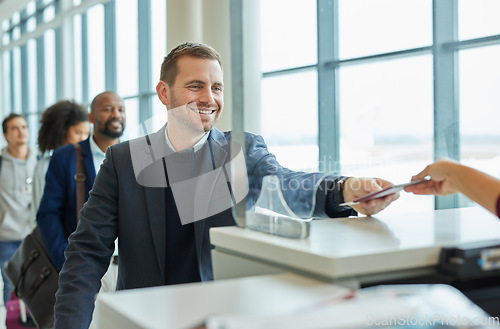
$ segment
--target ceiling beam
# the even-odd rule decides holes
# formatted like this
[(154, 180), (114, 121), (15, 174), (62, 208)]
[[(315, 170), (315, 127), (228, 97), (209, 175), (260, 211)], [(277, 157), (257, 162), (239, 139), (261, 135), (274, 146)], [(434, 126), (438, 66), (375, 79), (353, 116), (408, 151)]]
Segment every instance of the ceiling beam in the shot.
[(11, 17), (14, 12), (20, 11), (24, 9), (30, 1), (31, 0), (0, 0), (0, 23), (5, 19), (7, 19)]

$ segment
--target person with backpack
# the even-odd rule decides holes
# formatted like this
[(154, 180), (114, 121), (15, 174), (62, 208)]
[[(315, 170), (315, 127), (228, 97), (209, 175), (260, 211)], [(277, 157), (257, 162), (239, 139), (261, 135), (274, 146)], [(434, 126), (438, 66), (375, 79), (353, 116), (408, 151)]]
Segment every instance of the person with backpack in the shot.
[(4, 276), (3, 269), (6, 261), (10, 259), (17, 249), (26, 235), (30, 233), (35, 226), (35, 222), (31, 215), (32, 195), (32, 175), (37, 161), (36, 156), (36, 152), (28, 146), (29, 136), (29, 131), (28, 124), (23, 116), (15, 113), (12, 113), (3, 120), (2, 125), (4, 137), (7, 142), (7, 146), (1, 150), (0, 165), (0, 263), (2, 270), (2, 277), (4, 284), (3, 298), (5, 306), (9, 299), (14, 286)]

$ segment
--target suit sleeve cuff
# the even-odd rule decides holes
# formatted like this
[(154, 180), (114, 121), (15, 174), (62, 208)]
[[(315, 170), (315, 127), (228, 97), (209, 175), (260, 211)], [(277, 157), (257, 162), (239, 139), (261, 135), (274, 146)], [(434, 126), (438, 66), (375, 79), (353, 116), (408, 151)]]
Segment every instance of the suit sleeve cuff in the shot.
[(325, 212), (329, 217), (333, 218), (342, 217), (357, 216), (357, 212), (349, 206), (339, 206), (339, 204), (344, 203), (343, 189), (343, 185), (346, 180), (351, 177), (344, 176), (340, 176), (332, 180), (326, 179), (324, 183), (327, 184), (327, 192), (325, 203)]

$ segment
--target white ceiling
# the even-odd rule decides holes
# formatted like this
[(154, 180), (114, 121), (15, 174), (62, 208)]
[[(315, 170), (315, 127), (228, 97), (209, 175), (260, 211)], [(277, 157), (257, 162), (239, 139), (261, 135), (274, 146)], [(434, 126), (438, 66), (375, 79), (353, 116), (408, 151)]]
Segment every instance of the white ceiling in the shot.
[(10, 17), (14, 12), (24, 9), (26, 6), (30, 1), (31, 0), (0, 0), (0, 21)]

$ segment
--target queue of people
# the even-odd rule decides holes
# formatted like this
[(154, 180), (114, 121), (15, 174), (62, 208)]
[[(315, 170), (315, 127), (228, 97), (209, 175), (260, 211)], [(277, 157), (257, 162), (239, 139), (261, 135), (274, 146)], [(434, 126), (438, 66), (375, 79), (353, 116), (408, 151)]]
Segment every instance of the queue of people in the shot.
[[(64, 252), (68, 237), (76, 227), (74, 145), (80, 143), (84, 155), (86, 183), (85, 201), (92, 186), (95, 175), (104, 159), (104, 152), (108, 146), (117, 143), (125, 128), (125, 116), (123, 100), (115, 92), (107, 91), (96, 96), (90, 107), (90, 114), (84, 106), (68, 100), (62, 100), (47, 108), (42, 114), (37, 138), (39, 153), (28, 147), (29, 135), (28, 125), (23, 115), (12, 113), (3, 120), (4, 136), (8, 144), (2, 151), (0, 163), (0, 260), (2, 267), (2, 277), (4, 285), (3, 294), (4, 306), (9, 299), (14, 288), (4, 275), (3, 270), (4, 265), (13, 255), (25, 237), (38, 225), (46, 248), (53, 264), (59, 271), (64, 261)], [(108, 273), (103, 279), (103, 291), (114, 291), (116, 285), (117, 263), (111, 260)], [(94, 125), (94, 133), (90, 136), (90, 122)], [(73, 150), (73, 159), (67, 154)]]
[[(173, 49), (165, 58), (161, 66), (160, 80), (156, 87), (157, 96), (166, 109), (168, 120), (158, 132), (130, 141), (120, 141), (126, 122), (124, 101), (116, 92), (107, 91), (97, 95), (91, 103), (89, 116), (81, 105), (68, 101), (60, 101), (43, 112), (38, 139), (41, 157), (36, 165), (36, 152), (28, 147), (28, 125), (22, 116), (13, 113), (4, 120), (3, 129), (8, 146), (2, 151), (0, 197), (0, 260), (2, 264), (12, 256), (23, 237), (31, 231), (36, 221), (53, 264), (60, 271), (59, 288), (56, 297), (54, 328), (88, 328), (92, 320), (95, 296), (105, 285), (107, 291), (213, 280), (209, 228), (236, 225), (231, 210), (235, 187), (225, 169), (234, 156), (230, 147), (233, 134), (217, 130), (215, 125), (224, 108), (224, 83), (221, 59), (217, 51), (207, 45), (196, 43), (184, 43)], [(283, 187), (300, 185), (302, 189), (283, 188), (283, 194), (291, 209), (300, 215), (327, 218), (342, 217), (360, 214), (373, 215), (383, 210), (399, 197), (399, 193), (346, 207), (341, 205), (369, 193), (388, 187), (393, 184), (380, 178), (361, 178), (292, 171), (280, 165), (273, 154), (269, 153), (262, 137), (245, 132), (245, 157), (248, 192), (244, 201), (249, 208), (259, 197), (263, 176), (277, 175)], [(418, 194), (444, 194), (461, 192), (500, 216), (500, 182), (494, 178), (451, 161), (443, 160), (429, 166), (412, 179), (431, 178), (427, 182), (406, 188), (407, 192)], [(78, 217), (75, 193), (75, 142), (80, 145), (83, 158), (85, 182), (85, 203)], [(198, 185), (214, 186), (207, 194), (199, 195)], [(12, 288), (6, 283), (4, 290), (4, 301)], [(89, 134), (89, 122), (93, 124), (93, 131)], [(209, 175), (213, 172), (224, 172), (219, 175)]]

